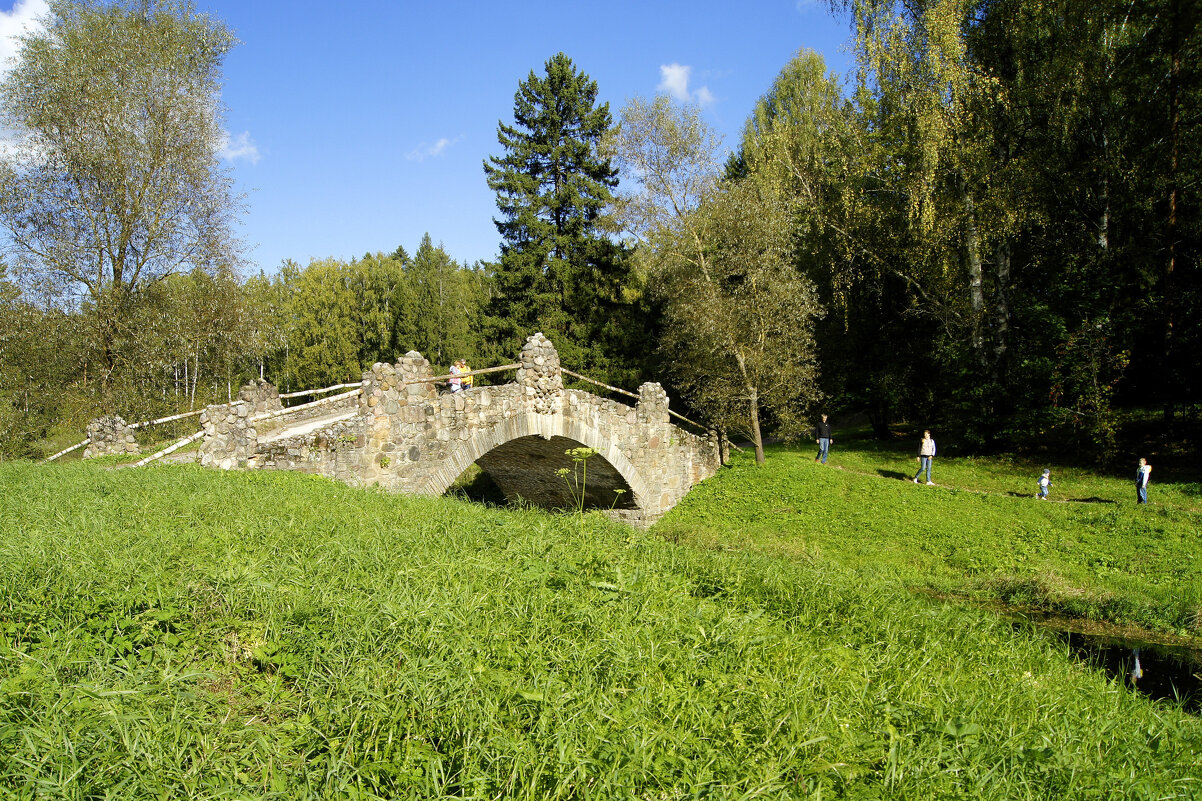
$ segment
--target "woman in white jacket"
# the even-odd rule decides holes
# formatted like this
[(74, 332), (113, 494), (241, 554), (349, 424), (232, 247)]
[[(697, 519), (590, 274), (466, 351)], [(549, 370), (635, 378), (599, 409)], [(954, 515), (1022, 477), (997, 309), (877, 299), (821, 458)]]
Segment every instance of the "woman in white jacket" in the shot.
[(930, 430), (924, 430), (924, 434), (918, 451), (919, 469), (912, 481), (917, 484), (920, 483), (919, 478), (925, 470), (926, 476), (926, 484), (934, 487), (934, 483), (931, 479), (931, 471), (933, 459), (936, 453), (936, 443), (931, 437)]

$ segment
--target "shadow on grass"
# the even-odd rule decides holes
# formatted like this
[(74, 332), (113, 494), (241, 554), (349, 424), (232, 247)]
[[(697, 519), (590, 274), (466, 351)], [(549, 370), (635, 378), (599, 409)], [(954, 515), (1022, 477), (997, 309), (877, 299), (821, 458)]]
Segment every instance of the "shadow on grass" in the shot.
[[(1078, 503), (1117, 504), (1120, 502), (1113, 499), (1103, 498), (1095, 496), (1089, 497), (1080, 497), (1076, 498), (1070, 497), (1049, 499), (1059, 502)], [(1035, 494), (1012, 491), (1008, 491), (1004, 495), (1017, 498), (1034, 498)]]
[(901, 472), (883, 469), (879, 469), (876, 471), (881, 477), (904, 480), (911, 480), (912, 476)]

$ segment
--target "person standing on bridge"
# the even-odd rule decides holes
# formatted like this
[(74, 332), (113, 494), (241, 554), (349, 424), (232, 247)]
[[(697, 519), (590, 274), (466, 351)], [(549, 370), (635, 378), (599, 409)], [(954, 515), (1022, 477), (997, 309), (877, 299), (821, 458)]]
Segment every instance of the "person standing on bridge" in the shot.
[(459, 362), (463, 375), (461, 380), (462, 390), (472, 389), (474, 376), (470, 375), (471, 369), (465, 359), (460, 359)]
[(828, 421), (828, 415), (824, 413), (821, 416), (821, 420), (815, 427), (816, 442), (819, 448), (818, 453), (815, 458), (815, 462), (819, 462), (825, 464), (828, 458), (830, 445), (833, 441), (831, 434), (831, 427)]
[(461, 391), (463, 387), (463, 380), (460, 375), (464, 372), (461, 366), (464, 360), (455, 360), (450, 367), (450, 371), (451, 377), (448, 382), (452, 393), (456, 393)]
[(921, 440), (918, 454), (919, 468), (912, 481), (917, 484), (920, 483), (919, 478), (926, 471), (926, 484), (930, 486), (934, 486), (931, 476), (932, 463), (936, 453), (936, 444), (932, 437), (929, 430), (924, 430), (923, 439)]

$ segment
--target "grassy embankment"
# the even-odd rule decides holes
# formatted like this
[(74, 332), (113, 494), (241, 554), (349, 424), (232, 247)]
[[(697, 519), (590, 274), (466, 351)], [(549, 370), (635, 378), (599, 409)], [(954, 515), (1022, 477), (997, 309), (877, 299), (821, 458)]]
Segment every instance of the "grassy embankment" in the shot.
[[(764, 468), (738, 459), (729, 479), (701, 484), (657, 529), (665, 536), (683, 543), (751, 550), (788, 558), (838, 563), (873, 583), (892, 582), (929, 591), (1060, 614), (1081, 621), (1139, 627), (1202, 645), (1202, 485), (1173, 480), (1168, 471), (1154, 472), (1148, 507), (1137, 507), (1132, 478), (1005, 458), (936, 458), (933, 488), (910, 483), (917, 466), (911, 449), (862, 439), (839, 440), (826, 467), (814, 463), (812, 450), (776, 447)], [(1044, 466), (1053, 467), (1051, 501), (1035, 501), (1036, 479)]]
[[(703, 485), (661, 525), (674, 543), (590, 517), (583, 533), (572, 518), (362, 491), (295, 474), (228, 474), (181, 467), (110, 471), (87, 465), (0, 464), (0, 798), (264, 797), (893, 798), (1202, 798), (1202, 722), (1169, 704), (1152, 702), (1078, 663), (1051, 639), (1016, 630), (992, 614), (912, 593), (915, 583), (957, 589), (990, 572), (1015, 542), (1029, 542), (1025, 565), (1043, 558), (1037, 537), (1078, 544), (1057, 558), (1062, 578), (1105, 533), (1107, 515), (1138, 521), (1125, 507), (1060, 505), (902, 484), (777, 453), (765, 469), (742, 464)], [(1139, 536), (1184, 539), (1177, 511), (1153, 507)], [(956, 516), (982, 522), (960, 536), (961, 557), (987, 561), (961, 567), (940, 539), (954, 536)], [(952, 480), (956, 467), (939, 465), (938, 481)], [(1179, 577), (1182, 592), (1197, 586), (1193, 574)]]

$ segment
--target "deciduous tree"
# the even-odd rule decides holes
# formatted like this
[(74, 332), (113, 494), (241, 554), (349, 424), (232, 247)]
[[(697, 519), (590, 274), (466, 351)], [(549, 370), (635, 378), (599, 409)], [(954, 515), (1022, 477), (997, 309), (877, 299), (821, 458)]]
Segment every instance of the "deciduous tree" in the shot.
[(54, 284), (65, 299), (81, 294), (89, 301), (103, 382), (109, 381), (124, 359), (120, 349), (130, 342), (128, 323), (145, 287), (167, 275), (196, 268), (211, 271), (236, 261), (236, 245), (229, 226), (237, 205), (231, 195), (229, 174), (219, 168), (217, 154), (221, 140), (219, 93), (222, 60), (235, 41), (224, 25), (177, 0), (118, 0), (104, 3), (81, 0), (52, 0), (45, 26), (24, 36), (14, 68), (0, 86), (4, 123), (21, 138), (7, 149), (0, 172), (0, 225), (7, 229), (6, 248), (14, 262), (27, 269), (27, 276)]
[(665, 318), (663, 342), (669, 368), (689, 398), (714, 424), (748, 433), (755, 445), (757, 461), (764, 461), (761, 415), (767, 409), (788, 433), (799, 430), (805, 409), (818, 397), (812, 323), (821, 314), (812, 283), (796, 272), (794, 217), (788, 204), (754, 175), (726, 185), (718, 181), (716, 138), (693, 106), (679, 106), (662, 96), (649, 103), (637, 98), (625, 105), (613, 143), (620, 164), (640, 190), (623, 199), (624, 218), (643, 243), (640, 253), (648, 262), (654, 285), (664, 302)]

